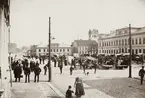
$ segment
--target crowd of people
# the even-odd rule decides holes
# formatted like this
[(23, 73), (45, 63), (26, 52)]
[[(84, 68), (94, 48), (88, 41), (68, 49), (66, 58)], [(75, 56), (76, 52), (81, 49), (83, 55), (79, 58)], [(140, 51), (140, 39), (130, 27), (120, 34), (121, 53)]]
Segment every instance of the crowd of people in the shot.
[[(96, 70), (102, 68), (100, 67), (104, 64), (109, 64), (115, 66), (119, 64), (119, 65), (124, 64), (128, 65), (129, 64), (129, 60), (127, 56), (126, 57), (120, 56), (117, 57), (113, 56), (103, 56), (93, 57), (96, 58), (92, 60), (90, 59), (78, 58), (74, 57), (70, 62), (67, 57), (63, 56), (57, 57), (58, 56), (55, 56), (51, 57), (51, 62), (53, 62), (54, 66), (54, 67), (58, 67), (60, 71), (60, 75), (61, 73), (62, 75), (64, 66), (65, 66), (69, 65), (70, 75), (74, 74), (73, 73), (73, 70), (81, 69), (83, 74), (88, 75), (89, 73), (85, 70), (90, 69), (94, 69), (94, 73), (96, 73)], [(43, 66), (44, 71), (44, 75), (46, 75), (49, 68), (51, 67), (49, 63), (48, 58), (47, 60), (43, 58), (39, 57), (26, 57), (22, 59), (12, 60), (11, 65), (11, 67), (13, 71), (15, 79), (15, 82), (20, 82), (21, 78), (23, 78), (23, 77), (22, 73), (24, 72), (25, 79), (25, 83), (30, 82), (30, 75), (33, 71), (34, 75), (34, 82), (39, 82), (39, 78), (41, 71), (40, 65), (42, 64)], [(78, 77), (77, 77), (75, 81), (74, 85), (76, 89), (75, 88), (75, 95), (78, 97), (80, 97), (85, 94), (82, 80)], [(66, 92), (66, 98), (71, 98), (72, 94), (73, 93), (74, 93), (71, 89), (73, 87), (69, 86), (67, 91)], [(139, 72), (139, 76), (141, 77), (141, 84), (143, 84), (143, 78), (145, 73), (144, 68), (143, 66), (142, 68)]]

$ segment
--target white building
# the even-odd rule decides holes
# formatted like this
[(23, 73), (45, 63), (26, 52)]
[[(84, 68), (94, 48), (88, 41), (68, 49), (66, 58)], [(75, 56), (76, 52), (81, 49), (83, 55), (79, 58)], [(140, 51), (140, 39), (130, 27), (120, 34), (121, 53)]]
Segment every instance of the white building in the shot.
[(9, 17), (10, 17), (9, 13), (10, 9), (9, 10), (10, 6), (10, 1), (8, 0), (0, 0), (0, 62), (1, 72), (0, 89), (3, 89), (4, 91), (4, 92), (1, 97), (2, 98), (10, 98), (10, 96), (8, 96), (9, 90), (10, 90), (9, 86), (10, 88), (9, 83), (9, 71), (6, 71), (9, 69), (8, 56), (8, 47), (9, 39), (8, 41), (9, 37), (8, 38), (9, 34), (10, 21)]
[[(50, 49), (51, 53), (51, 54), (60, 55), (72, 55), (72, 48), (69, 46), (64, 46), (60, 45), (57, 43), (51, 43), (51, 51)], [(48, 55), (49, 51), (49, 49), (47, 45), (39, 45), (35, 48), (35, 52), (36, 56), (39, 56)], [(34, 51), (34, 50), (33, 49), (33, 51)], [(31, 54), (31, 53), (30, 52), (30, 54)], [(34, 54), (34, 53), (33, 52), (33, 54)]]
[[(112, 54), (125, 53), (129, 53), (130, 49), (129, 51), (129, 27), (125, 27), (125, 28), (118, 29), (114, 31), (109, 34), (108, 34), (101, 36), (100, 37), (99, 42), (98, 53), (101, 54)], [(130, 40), (132, 40), (131, 45), (132, 43), (132, 54), (145, 53), (145, 27), (141, 28), (133, 27), (131, 27), (131, 35), (132, 39)]]

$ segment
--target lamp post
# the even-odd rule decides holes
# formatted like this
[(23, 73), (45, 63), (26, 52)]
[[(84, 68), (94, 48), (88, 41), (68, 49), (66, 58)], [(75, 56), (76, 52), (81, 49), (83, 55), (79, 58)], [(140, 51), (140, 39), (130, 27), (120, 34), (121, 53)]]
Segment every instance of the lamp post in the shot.
[(48, 65), (49, 63), (48, 71), (49, 69), (48, 74), (48, 78), (49, 78), (48, 82), (51, 82), (52, 78), (52, 74), (51, 65), (51, 17), (49, 17), (49, 60)]
[(130, 54), (129, 67), (129, 78), (133, 77), (132, 76), (132, 68), (131, 64), (132, 58), (132, 51), (131, 38), (131, 24), (129, 24), (129, 44), (130, 50), (129, 48), (130, 52), (129, 50)]

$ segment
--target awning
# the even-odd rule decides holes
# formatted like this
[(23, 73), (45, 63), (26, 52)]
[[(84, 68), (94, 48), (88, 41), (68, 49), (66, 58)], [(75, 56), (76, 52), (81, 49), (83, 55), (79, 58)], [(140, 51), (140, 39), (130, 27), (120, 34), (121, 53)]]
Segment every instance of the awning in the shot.
[(94, 58), (89, 56), (86, 56), (86, 58), (93, 61), (98, 60)]

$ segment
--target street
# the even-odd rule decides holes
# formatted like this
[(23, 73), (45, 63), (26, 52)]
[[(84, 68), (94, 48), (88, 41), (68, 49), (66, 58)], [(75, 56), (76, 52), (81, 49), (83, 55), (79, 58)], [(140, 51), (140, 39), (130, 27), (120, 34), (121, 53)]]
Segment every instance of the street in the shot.
[(13, 97), (11, 98), (64, 98), (66, 90), (70, 84), (75, 92), (74, 86), (74, 82), (76, 77), (80, 77), (82, 78), (84, 82), (85, 92), (85, 96), (81, 97), (84, 98), (144, 98), (145, 94), (145, 85), (140, 85), (140, 81), (139, 79), (135, 79), (134, 77), (138, 78), (138, 71), (140, 67), (135, 66), (131, 69), (133, 69), (132, 76), (133, 74), (133, 78), (128, 78), (128, 69), (120, 70), (97, 70), (97, 72), (95, 75), (93, 69), (91, 70), (87, 70), (88, 73), (89, 71), (89, 75), (85, 75), (82, 70), (74, 70), (73, 75), (70, 75), (69, 72), (69, 67), (71, 66), (64, 66), (63, 68), (63, 72), (61, 75), (59, 72), (59, 68), (57, 67), (52, 67), (52, 82), (47, 82), (48, 80), (48, 74), (46, 75), (44, 75), (43, 66), (45, 65), (40, 65), (42, 71), (40, 77), (40, 82), (38, 83), (34, 83), (34, 75), (35, 74), (31, 73), (30, 81), (31, 79), (30, 83), (24, 83), (24, 77), (22, 78), (20, 83), (18, 82), (13, 82), (12, 92), (11, 96)]

